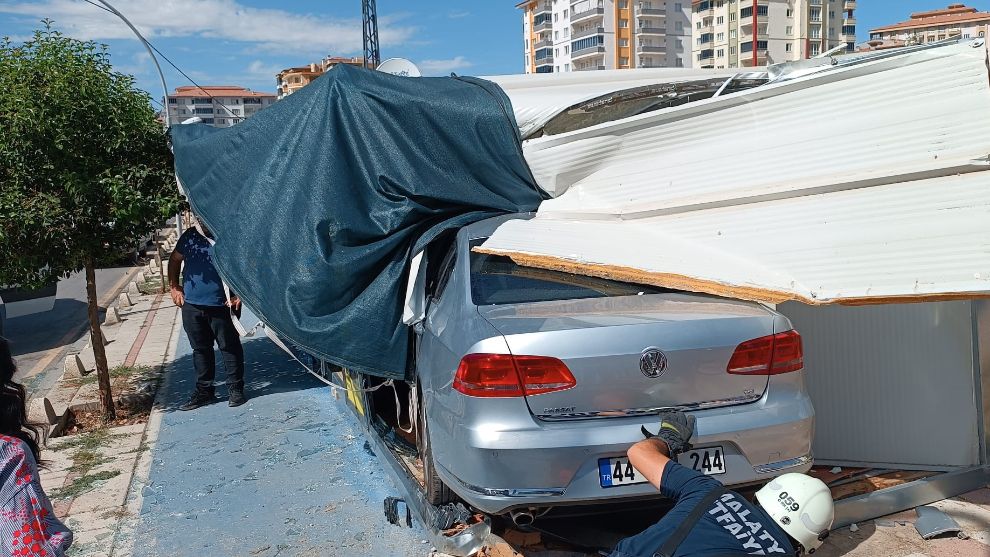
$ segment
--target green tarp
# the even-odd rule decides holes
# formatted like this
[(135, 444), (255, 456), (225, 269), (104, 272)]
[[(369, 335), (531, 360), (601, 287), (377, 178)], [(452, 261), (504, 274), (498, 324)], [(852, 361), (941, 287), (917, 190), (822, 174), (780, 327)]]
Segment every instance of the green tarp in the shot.
[(340, 65), (294, 94), (234, 126), (220, 130), (203, 124), (177, 125), (171, 128), (177, 174), (193, 208), (216, 238), (214, 260), (223, 279), (273, 331), (320, 358), (360, 372), (391, 378), (405, 377), (409, 366), (411, 332), (401, 321), (410, 257), (442, 232), (497, 214), (536, 210), (542, 197), (522, 156), (519, 135), (508, 98), (495, 84), (475, 78), (407, 78)]

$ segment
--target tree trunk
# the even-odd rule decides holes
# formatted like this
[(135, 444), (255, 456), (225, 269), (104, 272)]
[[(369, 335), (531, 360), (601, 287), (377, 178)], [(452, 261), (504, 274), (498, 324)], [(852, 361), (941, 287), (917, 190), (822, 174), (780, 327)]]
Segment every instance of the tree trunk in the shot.
[(111, 388), (108, 365), (98, 314), (99, 310), (95, 278), (95, 271), (92, 259), (87, 259), (85, 266), (86, 283), (91, 342), (96, 364), (96, 370), (99, 386), (100, 400), (103, 411), (103, 422), (108, 423), (116, 418), (115, 409)]

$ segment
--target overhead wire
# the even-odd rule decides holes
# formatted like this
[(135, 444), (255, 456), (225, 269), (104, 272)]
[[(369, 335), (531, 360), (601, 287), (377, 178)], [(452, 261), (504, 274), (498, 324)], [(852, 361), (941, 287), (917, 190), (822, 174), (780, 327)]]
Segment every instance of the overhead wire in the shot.
[[(215, 103), (219, 105), (227, 111), (232, 117), (240, 120), (244, 118), (236, 114), (228, 107), (218, 100), (174, 63), (156, 47), (152, 43), (146, 39), (145, 41), (152, 50), (160, 56), (174, 69), (201, 91)], [(98, 4), (91, 0), (83, 0), (83, 1), (109, 13), (113, 14), (113, 12), (105, 7)], [(167, 109), (165, 104), (158, 102), (162, 105), (163, 109)]]

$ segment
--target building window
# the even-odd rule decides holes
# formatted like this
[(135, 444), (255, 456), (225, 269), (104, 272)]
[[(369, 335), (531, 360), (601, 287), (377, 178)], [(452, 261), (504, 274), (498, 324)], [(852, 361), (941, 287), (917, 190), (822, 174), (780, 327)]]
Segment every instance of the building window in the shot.
[(194, 114), (213, 114), (214, 112), (213, 108), (195, 108), (193, 111)]
[(243, 103), (246, 104), (262, 104), (262, 100), (259, 98), (243, 98)]
[(725, 20), (724, 16), (718, 16), (716, 19), (716, 24), (720, 25), (724, 24)]
[(559, 18), (559, 14), (555, 14), (557, 13), (553, 14), (553, 20), (554, 22), (558, 22)]
[(716, 3), (716, 7), (718, 8), (722, 8), (724, 5), (724, 0), (718, 0)]
[(678, 31), (683, 31), (683, 26), (681, 21), (677, 21), (676, 23), (675, 21), (675, 30)]
[(683, 60), (679, 58), (677, 58), (676, 61), (676, 67), (683, 67)]
[(629, 26), (629, 20), (627, 19), (620, 19), (619, 22), (619, 28), (628, 28)]
[(729, 51), (730, 55), (735, 55), (737, 52), (737, 50), (735, 46), (730, 46)]
[(620, 38), (619, 41), (619, 46), (622, 47), (628, 47), (629, 45), (629, 39), (625, 38)]
[(737, 30), (731, 29), (730, 28), (729, 34), (729, 38), (732, 39), (736, 39), (737, 37)]
[(831, 19), (835, 19), (835, 11), (831, 10), (829, 12), (829, 18)]
[(725, 33), (723, 32), (719, 32), (716, 36), (716, 41), (721, 42), (725, 40)]
[(171, 96), (168, 100), (168, 103), (171, 104), (178, 104), (178, 99), (176, 98), (171, 98)]
[(629, 58), (627, 57), (621, 57), (620, 56), (619, 61), (620, 66), (628, 66), (629, 64)]
[(627, 9), (628, 7), (628, 0), (619, 0), (618, 5), (619, 9)]
[(563, 12), (563, 18), (568, 18), (568, 9), (564, 9)]
[(682, 4), (680, 3), (675, 3), (674, 6), (675, 11), (679, 11), (678, 12), (683, 10)]
[(202, 123), (207, 124), (213, 124), (214, 122), (214, 118), (203, 118), (202, 121)]
[(793, 10), (789, 8), (789, 9), (786, 10), (786, 17), (793, 17)]
[(793, 35), (793, 27), (791, 26), (786, 26), (786, 27), (785, 31), (786, 35)]
[(716, 52), (716, 56), (720, 58), (724, 57), (725, 56), (725, 52), (724, 49), (717, 49)]
[(697, 29), (701, 29), (702, 26), (702, 22), (701, 21), (697, 21), (696, 23), (696, 27)]
[(810, 55), (812, 56), (816, 56), (820, 54), (820, 45), (816, 43), (812, 43), (814, 44), (811, 44), (811, 48)]
[(565, 39), (569, 37), (569, 29), (570, 28), (566, 27), (564, 29), (564, 37)]
[(731, 22), (736, 20), (736, 12), (730, 12), (729, 15), (729, 21)]
[(785, 44), (785, 52), (792, 52), (792, 46), (794, 46), (790, 43), (786, 43), (788, 44)]
[(569, 45), (565, 45), (564, 48), (565, 55), (570, 53), (570, 47)]
[(571, 47), (572, 53), (584, 49), (600, 47), (605, 43), (602, 35), (597, 35), (577, 40), (571, 43)]
[(570, 70), (570, 65), (569, 63), (565, 63), (564, 66), (564, 70), (565, 72), (569, 72)]
[(554, 55), (555, 57), (559, 56), (559, 48), (555, 48), (554, 51)]

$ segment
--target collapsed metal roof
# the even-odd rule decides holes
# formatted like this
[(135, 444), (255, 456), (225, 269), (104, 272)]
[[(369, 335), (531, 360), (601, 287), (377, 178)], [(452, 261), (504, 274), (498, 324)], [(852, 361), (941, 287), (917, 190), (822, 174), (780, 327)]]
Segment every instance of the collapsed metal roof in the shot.
[(799, 65), (771, 72), (769, 84), (524, 142), (524, 153), (540, 185), (559, 197), (544, 202), (534, 220), (507, 222), (479, 249), (510, 256), (520, 264), (773, 303), (794, 299), (813, 304), (912, 301), (982, 296), (990, 292), (990, 143), (985, 138), (990, 119), (990, 79), (985, 42), (980, 40), (882, 55)]

